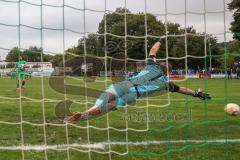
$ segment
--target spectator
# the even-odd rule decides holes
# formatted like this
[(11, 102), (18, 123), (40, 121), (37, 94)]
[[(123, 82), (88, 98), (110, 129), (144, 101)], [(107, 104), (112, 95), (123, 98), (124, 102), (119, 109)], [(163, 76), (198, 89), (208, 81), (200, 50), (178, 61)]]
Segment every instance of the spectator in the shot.
[(237, 77), (238, 80), (240, 77), (240, 67), (237, 67), (236, 71)]
[(228, 68), (227, 71), (228, 79), (232, 79), (232, 69)]

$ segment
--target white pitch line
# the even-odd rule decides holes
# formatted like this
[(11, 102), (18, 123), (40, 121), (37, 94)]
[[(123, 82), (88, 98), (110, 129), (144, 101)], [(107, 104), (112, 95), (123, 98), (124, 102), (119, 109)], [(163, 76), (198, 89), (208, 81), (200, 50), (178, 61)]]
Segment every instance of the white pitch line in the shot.
[(69, 148), (67, 147), (80, 148), (91, 148), (100, 149), (104, 149), (105, 147), (104, 145), (100, 143), (96, 143), (97, 144), (73, 144), (65, 145), (67, 144), (57, 145), (24, 145), (23, 147), (21, 146), (0, 146), (0, 150), (26, 150), (24, 151), (33, 150), (37, 151), (50, 150), (63, 150)]
[(24, 151), (33, 150), (37, 151), (50, 150), (63, 150), (69, 148), (79, 148), (98, 149), (103, 149), (107, 148), (104, 146), (113, 145), (121, 145), (119, 146), (126, 145), (141, 146), (152, 145), (171, 144), (190, 143), (240, 143), (240, 139), (210, 139), (208, 140), (172, 140), (154, 141), (150, 141), (130, 142), (102, 142), (90, 144), (76, 144), (78, 143), (73, 144), (65, 145), (67, 144), (59, 145), (46, 145), (48, 146), (42, 145), (24, 145), (23, 147), (21, 146), (0, 146), (0, 150), (26, 150)]
[(171, 140), (155, 141), (149, 141), (133, 142), (117, 142), (101, 143), (105, 145), (105, 144), (118, 145), (137, 145), (135, 146), (144, 145), (148, 145), (152, 144), (155, 145), (166, 144), (173, 143), (171, 144), (187, 143), (226, 143), (227, 140), (227, 143), (240, 143), (240, 139), (226, 139), (228, 140), (224, 139), (209, 139), (207, 140)]

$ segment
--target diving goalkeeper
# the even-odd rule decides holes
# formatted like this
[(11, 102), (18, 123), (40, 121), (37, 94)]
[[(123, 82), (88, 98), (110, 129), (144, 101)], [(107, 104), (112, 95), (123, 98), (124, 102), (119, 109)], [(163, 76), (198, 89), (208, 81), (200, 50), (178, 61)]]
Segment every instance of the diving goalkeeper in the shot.
[(164, 62), (160, 63), (161, 64), (156, 63), (156, 54), (160, 48), (161, 44), (165, 43), (167, 37), (161, 37), (159, 41), (154, 44), (150, 51), (146, 67), (136, 75), (124, 81), (113, 84), (106, 90), (100, 96), (96, 101), (95, 105), (88, 110), (84, 112), (78, 112), (64, 120), (65, 123), (72, 123), (79, 120), (87, 120), (102, 114), (118, 108), (126, 106), (126, 104), (131, 104), (140, 98), (145, 97), (159, 91), (166, 90), (171, 92), (184, 94), (199, 98), (203, 100), (212, 98), (209, 95), (200, 90), (194, 91), (190, 89), (185, 87), (181, 87), (168, 80), (167, 75), (172, 69), (171, 65)]

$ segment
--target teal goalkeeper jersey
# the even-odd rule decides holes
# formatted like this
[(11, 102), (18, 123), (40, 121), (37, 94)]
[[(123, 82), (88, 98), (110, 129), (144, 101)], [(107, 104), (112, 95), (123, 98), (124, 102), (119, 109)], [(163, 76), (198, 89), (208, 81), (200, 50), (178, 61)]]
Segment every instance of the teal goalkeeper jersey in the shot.
[[(166, 90), (168, 86), (169, 80), (161, 69), (159, 65), (154, 62), (156, 61), (152, 58), (149, 58), (148, 61), (147, 66), (140, 72), (137, 75), (130, 78), (129, 79), (132, 83), (133, 85), (137, 86), (138, 92), (141, 94), (145, 94), (143, 93), (158, 91), (162, 90)], [(136, 91), (135, 87), (131, 87), (130, 90), (131, 91)]]

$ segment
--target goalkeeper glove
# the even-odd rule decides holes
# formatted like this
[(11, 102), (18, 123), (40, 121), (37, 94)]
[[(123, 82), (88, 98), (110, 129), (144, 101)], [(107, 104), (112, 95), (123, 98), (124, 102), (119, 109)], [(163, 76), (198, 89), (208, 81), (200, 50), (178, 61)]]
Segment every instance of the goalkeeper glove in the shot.
[(197, 92), (196, 90), (193, 96), (193, 97), (197, 97), (203, 100), (206, 100), (211, 99), (210, 95), (205, 93), (199, 88)]
[(161, 36), (163, 37), (160, 37), (158, 41), (162, 44), (165, 44), (167, 39), (167, 37), (165, 36)]

